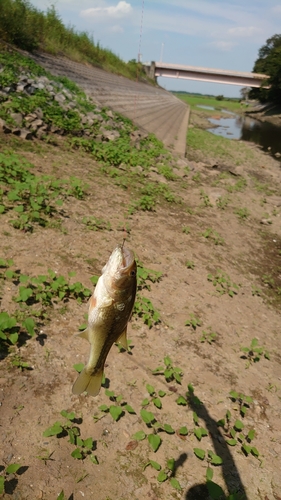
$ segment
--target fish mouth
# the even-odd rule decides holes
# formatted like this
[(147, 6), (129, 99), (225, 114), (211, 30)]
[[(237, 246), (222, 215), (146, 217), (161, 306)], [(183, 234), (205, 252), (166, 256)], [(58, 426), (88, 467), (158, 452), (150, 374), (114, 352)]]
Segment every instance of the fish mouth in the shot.
[(129, 270), (129, 268), (131, 268), (134, 263), (135, 260), (134, 255), (132, 251), (126, 248), (124, 248), (124, 244), (121, 246), (120, 246), (122, 257), (122, 272), (125, 272)]

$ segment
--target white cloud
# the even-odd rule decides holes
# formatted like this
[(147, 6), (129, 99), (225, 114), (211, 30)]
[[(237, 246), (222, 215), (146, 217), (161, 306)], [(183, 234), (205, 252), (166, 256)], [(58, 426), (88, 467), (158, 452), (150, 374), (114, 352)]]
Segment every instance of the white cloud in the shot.
[(117, 6), (99, 7), (95, 7), (80, 11), (80, 15), (83, 17), (102, 18), (106, 19), (107, 18), (122, 18), (126, 16), (132, 12), (132, 8), (131, 4), (123, 0), (118, 2)]
[(247, 26), (249, 27), (243, 26), (236, 26), (238, 27), (231, 28), (228, 30), (228, 34), (232, 35), (230, 36), (245, 37), (251, 37), (259, 33), (260, 33), (261, 30), (259, 28), (252, 26)]
[(111, 26), (109, 29), (110, 32), (115, 33), (123, 33), (124, 31), (123, 27), (122, 27), (119, 25), (113, 25), (115, 26)]
[(214, 41), (209, 44), (209, 45), (221, 51), (229, 51), (237, 44), (229, 41)]
[(276, 6), (271, 9), (271, 10), (273, 13), (274, 14), (281, 15), (281, 7), (280, 5), (276, 5)]

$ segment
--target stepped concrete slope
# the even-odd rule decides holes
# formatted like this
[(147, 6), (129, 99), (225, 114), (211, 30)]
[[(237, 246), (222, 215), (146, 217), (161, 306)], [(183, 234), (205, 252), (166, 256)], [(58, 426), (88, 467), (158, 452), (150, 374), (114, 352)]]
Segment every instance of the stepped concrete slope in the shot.
[(186, 137), (189, 115), (189, 107), (175, 96), (163, 89), (139, 82), (132, 81), (124, 77), (112, 74), (93, 66), (75, 62), (63, 57), (57, 57), (43, 53), (37, 53), (30, 56), (38, 63), (55, 75), (60, 76), (65, 76), (77, 83), (80, 87), (100, 105), (107, 106), (129, 118), (138, 126), (155, 135), (167, 146), (172, 147), (175, 152), (184, 155), (186, 148)]

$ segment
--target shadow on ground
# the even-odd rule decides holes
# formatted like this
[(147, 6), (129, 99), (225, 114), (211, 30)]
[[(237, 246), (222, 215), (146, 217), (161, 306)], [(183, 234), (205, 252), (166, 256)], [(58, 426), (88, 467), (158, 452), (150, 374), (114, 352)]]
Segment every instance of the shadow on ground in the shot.
[(229, 494), (231, 496), (231, 500), (248, 500), (246, 492), (240, 475), (233, 458), (226, 443), (225, 439), (216, 422), (210, 415), (206, 407), (194, 394), (190, 394), (189, 403), (189, 407), (194, 411), (195, 411), (200, 419), (204, 420), (205, 424), (213, 443), (215, 453), (222, 458), (223, 462), (221, 467), (223, 477), (228, 492), (228, 496), (224, 493), (221, 487), (212, 481), (207, 481), (204, 483), (193, 486), (185, 493), (185, 500), (206, 500), (210, 498), (214, 500), (227, 500)]

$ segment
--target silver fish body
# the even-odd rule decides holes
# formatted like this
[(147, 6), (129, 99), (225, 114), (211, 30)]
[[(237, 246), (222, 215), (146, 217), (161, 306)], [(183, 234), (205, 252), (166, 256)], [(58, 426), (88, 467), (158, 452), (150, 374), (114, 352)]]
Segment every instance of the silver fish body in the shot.
[(127, 348), (127, 325), (132, 313), (135, 300), (137, 282), (136, 280), (137, 268), (133, 252), (122, 245), (118, 245), (112, 253), (107, 263), (104, 267), (93, 294), (90, 299), (89, 303), (88, 324), (87, 329), (77, 335), (87, 339), (91, 345), (89, 361), (74, 383), (72, 390), (73, 394), (80, 394), (85, 391), (90, 395), (95, 396), (99, 393), (101, 385), (105, 361), (111, 347), (114, 342), (120, 342), (123, 347)]

